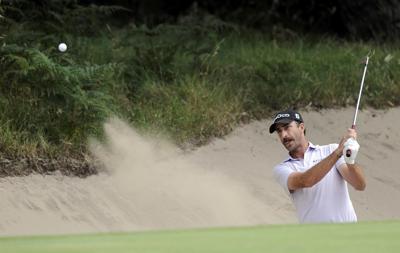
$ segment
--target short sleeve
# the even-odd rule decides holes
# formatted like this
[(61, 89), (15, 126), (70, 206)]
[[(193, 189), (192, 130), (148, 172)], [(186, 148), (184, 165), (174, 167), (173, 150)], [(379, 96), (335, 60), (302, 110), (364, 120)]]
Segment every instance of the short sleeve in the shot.
[(288, 187), (288, 183), (287, 185), (289, 175), (293, 172), (295, 171), (288, 166), (289, 165), (284, 164), (280, 164), (276, 166), (275, 166), (273, 171), (275, 179), (283, 188), (287, 194), (290, 194)]
[[(345, 161), (343, 156), (341, 156), (335, 164), (336, 169), (339, 171), (340, 166), (343, 164), (345, 164)], [(337, 144), (332, 144), (328, 145), (330, 146), (330, 153), (331, 153), (336, 149), (337, 149), (339, 145)]]

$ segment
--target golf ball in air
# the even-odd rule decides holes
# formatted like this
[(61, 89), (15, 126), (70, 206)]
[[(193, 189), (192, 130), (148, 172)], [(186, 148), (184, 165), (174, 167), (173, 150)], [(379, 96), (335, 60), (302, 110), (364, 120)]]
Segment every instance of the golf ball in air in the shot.
[(67, 49), (67, 45), (64, 43), (60, 43), (58, 46), (59, 51), (61, 52), (65, 52)]

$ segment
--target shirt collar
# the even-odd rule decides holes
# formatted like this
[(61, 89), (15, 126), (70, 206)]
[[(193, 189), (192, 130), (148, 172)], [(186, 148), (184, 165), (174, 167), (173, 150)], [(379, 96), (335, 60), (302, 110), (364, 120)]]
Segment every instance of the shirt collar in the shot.
[[(317, 146), (310, 142), (309, 143), (308, 147), (306, 151), (307, 152), (313, 150), (314, 150), (318, 147)], [(299, 160), (298, 158), (294, 158), (289, 155), (287, 159), (282, 162), (294, 161)]]

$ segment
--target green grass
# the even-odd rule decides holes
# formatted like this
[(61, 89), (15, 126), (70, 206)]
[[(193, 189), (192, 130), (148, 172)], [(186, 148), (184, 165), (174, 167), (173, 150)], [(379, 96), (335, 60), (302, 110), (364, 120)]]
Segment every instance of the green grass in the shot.
[[(383, 108), (400, 105), (400, 50), (397, 45), (341, 41), (331, 38), (313, 38), (303, 37), (275, 39), (256, 31), (242, 31), (225, 27), (221, 33), (219, 25), (187, 22), (183, 24), (163, 25), (153, 28), (128, 26), (118, 29), (101, 30), (87, 36), (71, 33), (56, 34), (40, 31), (35, 35), (26, 30), (23, 24), (13, 26), (7, 31), (0, 49), (0, 137), (0, 153), (12, 157), (35, 156), (40, 155), (50, 157), (87, 153), (86, 144), (89, 137), (102, 137), (102, 123), (110, 116), (117, 116), (144, 130), (149, 129), (164, 133), (178, 144), (203, 144), (213, 137), (226, 135), (242, 120), (270, 117), (275, 111), (292, 107), (299, 108), (330, 108), (354, 105), (357, 97), (362, 70), (361, 60), (371, 49), (375, 50), (367, 73), (361, 107), (368, 105), (378, 108)], [(61, 39), (69, 45), (66, 53), (59, 53), (56, 48)], [(32, 43), (21, 43), (29, 39)]]
[(400, 248), (400, 222), (365, 222), (354, 224), (330, 224), (308, 225), (276, 225), (255, 227), (187, 230), (129, 233), (81, 235), (21, 237), (0, 238), (0, 252), (15, 253), (43, 253), (50, 252), (67, 253), (90, 252), (97, 253), (108, 252), (119, 253), (123, 252), (158, 253), (184, 253), (188, 252), (195, 253), (199, 252), (216, 253), (239, 253), (294, 252), (298, 253), (307, 252), (333, 252), (352, 253), (357, 252), (370, 253), (383, 252), (387, 253), (394, 252), (399, 252)]

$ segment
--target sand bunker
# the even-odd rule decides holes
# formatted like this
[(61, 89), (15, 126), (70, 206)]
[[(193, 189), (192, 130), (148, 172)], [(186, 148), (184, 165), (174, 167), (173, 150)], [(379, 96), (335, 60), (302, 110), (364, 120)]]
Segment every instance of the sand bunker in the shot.
[[(275, 135), (268, 134), (268, 121), (254, 122), (237, 129), (224, 139), (216, 139), (210, 144), (193, 151), (184, 153), (164, 139), (141, 135), (121, 121), (113, 118), (104, 126), (108, 137), (105, 143), (92, 142), (93, 153), (105, 166), (104, 172), (84, 179), (57, 175), (48, 176), (34, 175), (23, 177), (0, 178), (0, 235), (46, 234), (122, 231), (200, 227), (231, 226), (297, 222), (290, 199), (273, 179), (271, 168), (286, 157), (286, 152)], [(359, 141), (361, 145), (358, 162), (364, 166), (367, 179), (367, 189), (363, 192), (351, 191), (352, 199), (360, 220), (400, 219), (400, 173), (395, 159), (399, 152), (400, 133), (394, 128), (400, 116), (400, 108), (386, 111), (364, 110), (359, 113), (358, 127)], [(319, 112), (303, 112), (309, 138), (314, 144), (336, 143), (347, 127), (351, 124), (353, 108), (340, 110), (326, 110)]]

